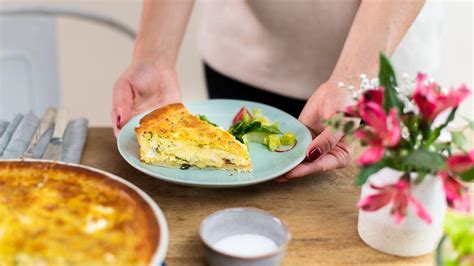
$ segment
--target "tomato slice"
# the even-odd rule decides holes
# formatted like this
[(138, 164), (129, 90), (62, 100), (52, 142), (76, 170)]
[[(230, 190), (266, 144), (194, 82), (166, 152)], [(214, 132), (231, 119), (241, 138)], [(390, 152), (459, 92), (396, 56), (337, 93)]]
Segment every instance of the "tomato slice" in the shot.
[(252, 117), (250, 113), (245, 107), (242, 107), (233, 119), (232, 124), (234, 124), (243, 120), (246, 113), (248, 115), (251, 120), (252, 118)]

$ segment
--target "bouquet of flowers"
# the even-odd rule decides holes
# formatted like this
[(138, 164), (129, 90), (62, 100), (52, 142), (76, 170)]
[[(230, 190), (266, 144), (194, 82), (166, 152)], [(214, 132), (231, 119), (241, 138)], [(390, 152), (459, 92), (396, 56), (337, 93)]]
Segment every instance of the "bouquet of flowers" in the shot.
[[(394, 71), (388, 59), (381, 53), (379, 77), (370, 81), (361, 74), (361, 87), (357, 91), (352, 87), (348, 87), (357, 99), (355, 104), (326, 122), (337, 130), (343, 130), (346, 136), (356, 138), (366, 148), (357, 160), (360, 170), (356, 182), (359, 186), (364, 184), (371, 175), (386, 167), (403, 172), (396, 183), (383, 186), (370, 185), (377, 192), (359, 200), (358, 207), (365, 211), (376, 211), (392, 202), (391, 213), (396, 223), (401, 223), (405, 217), (410, 203), (418, 216), (430, 225), (432, 219), (423, 206), (411, 193), (411, 188), (423, 181), (424, 178), (440, 178), (443, 183), (448, 206), (457, 210), (469, 211), (471, 207), (468, 191), (459, 180), (470, 181), (474, 180), (474, 150), (468, 151), (466, 147), (468, 142), (464, 134), (466, 129), (474, 130), (474, 122), (467, 119), (467, 126), (457, 131), (448, 131), (449, 126), (455, 117), (458, 106), (470, 93), (465, 84), (445, 91), (433, 81), (427, 79), (425, 74), (419, 73), (414, 81), (398, 86)], [(360, 118), (361, 123), (354, 122), (354, 118)]]

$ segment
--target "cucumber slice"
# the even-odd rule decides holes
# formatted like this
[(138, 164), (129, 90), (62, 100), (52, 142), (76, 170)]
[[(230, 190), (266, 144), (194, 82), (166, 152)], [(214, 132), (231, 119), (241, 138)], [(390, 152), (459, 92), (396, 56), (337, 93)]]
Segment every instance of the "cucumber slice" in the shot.
[(265, 138), (267, 138), (267, 145), (269, 149), (269, 150), (274, 151), (280, 147), (281, 145), (280, 136), (277, 134), (271, 134), (273, 135), (269, 135)]
[(280, 137), (280, 139), (281, 145), (286, 146), (292, 145), (294, 144), (296, 139), (294, 134), (292, 133), (286, 133)]

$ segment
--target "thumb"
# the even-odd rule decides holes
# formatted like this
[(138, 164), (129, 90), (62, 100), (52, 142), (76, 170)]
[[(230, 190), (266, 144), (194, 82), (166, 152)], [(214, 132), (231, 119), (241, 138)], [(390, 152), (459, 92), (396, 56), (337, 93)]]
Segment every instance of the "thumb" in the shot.
[(112, 112), (112, 119), (114, 131), (115, 136), (118, 136), (118, 134), (123, 126), (132, 118), (131, 110), (132, 109), (127, 106), (126, 106), (119, 105), (115, 106)]
[(335, 131), (330, 127), (325, 128), (311, 143), (308, 147), (307, 152), (307, 161), (312, 162), (316, 160), (334, 148), (344, 135), (342, 131), (333, 132)]
[(114, 130), (114, 134), (117, 136), (121, 128), (130, 120), (132, 115), (133, 101), (133, 94), (132, 90), (131, 85), (125, 82), (120, 82), (114, 87), (113, 98), (113, 107), (111, 115)]

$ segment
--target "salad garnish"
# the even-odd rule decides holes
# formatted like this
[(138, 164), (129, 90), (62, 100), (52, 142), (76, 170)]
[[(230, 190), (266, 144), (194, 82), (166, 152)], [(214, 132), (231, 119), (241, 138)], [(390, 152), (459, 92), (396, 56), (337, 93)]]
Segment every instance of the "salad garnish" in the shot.
[(251, 142), (260, 143), (267, 146), (270, 151), (283, 152), (291, 150), (296, 144), (296, 139), (294, 134), (289, 132), (288, 133), (284, 133), (279, 129), (278, 124), (265, 117), (260, 109), (252, 109), (251, 112), (244, 107), (242, 107), (232, 121), (232, 125), (229, 129), (229, 133), (235, 136), (238, 140), (247, 145)]

